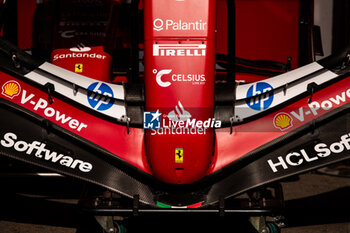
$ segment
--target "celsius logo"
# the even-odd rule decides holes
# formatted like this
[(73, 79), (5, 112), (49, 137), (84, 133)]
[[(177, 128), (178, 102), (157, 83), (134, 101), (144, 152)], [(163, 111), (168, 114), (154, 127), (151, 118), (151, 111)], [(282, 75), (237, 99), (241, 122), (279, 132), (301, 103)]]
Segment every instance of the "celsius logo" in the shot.
[(255, 84), (254, 84), (248, 89), (247, 94), (247, 98), (246, 102), (248, 106), (254, 110), (258, 111), (267, 109), (272, 104), (274, 97), (273, 91), (272, 93), (273, 87), (269, 84), (265, 82), (259, 82)]
[(75, 31), (74, 30), (70, 30), (68, 31), (58, 32), (60, 33), (62, 38), (74, 38), (75, 36)]
[(104, 111), (109, 109), (110, 108), (111, 108), (114, 103), (114, 97), (113, 90), (107, 84), (99, 82), (95, 82), (88, 87), (88, 96), (87, 94), (88, 101), (91, 107), (96, 110), (100, 111)]
[[(205, 74), (171, 74), (172, 70), (170, 69), (164, 69), (159, 71), (159, 72), (155, 69), (154, 68), (153, 73), (156, 74), (156, 81), (159, 86), (164, 87), (169, 87), (172, 83), (173, 82), (178, 82), (182, 83), (184, 82), (186, 83), (191, 82), (193, 86), (194, 85), (204, 85), (206, 82), (206, 78)], [(164, 77), (171, 81), (164, 82), (163, 76), (171, 73), (170, 77)]]
[(156, 74), (156, 82), (157, 82), (159, 86), (163, 87), (167, 87), (171, 85), (172, 84), (168, 81), (169, 82), (163, 82), (161, 78), (162, 78), (163, 75), (169, 74), (173, 71), (170, 69), (166, 69), (160, 70), (157, 74), (157, 70), (155, 69), (154, 68), (153, 73)]
[(153, 23), (154, 29), (156, 31), (162, 31), (163, 29), (163, 27), (164, 23), (162, 19), (158, 18), (156, 19), (155, 19)]
[(85, 45), (81, 43), (76, 46), (77, 47), (70, 48), (70, 51), (75, 52), (87, 52), (91, 50), (91, 48), (89, 47), (85, 47)]
[(6, 96), (7, 97), (12, 99), (13, 98), (19, 95), (21, 91), (21, 87), (20, 87), (19, 83), (13, 80), (6, 82), (2, 87), (2, 95)]

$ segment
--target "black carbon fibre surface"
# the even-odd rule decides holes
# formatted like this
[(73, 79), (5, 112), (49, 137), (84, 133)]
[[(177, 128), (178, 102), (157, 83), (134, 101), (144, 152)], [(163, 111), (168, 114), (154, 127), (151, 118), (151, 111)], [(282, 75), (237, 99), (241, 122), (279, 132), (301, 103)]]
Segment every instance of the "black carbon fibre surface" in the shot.
[[(154, 199), (153, 194), (148, 186), (138, 181), (111, 164), (107, 158), (103, 159), (99, 154), (101, 153), (93, 147), (87, 147), (84, 143), (73, 136), (70, 137), (57, 131), (55, 126), (46, 121), (43, 121), (29, 117), (25, 117), (20, 111), (12, 109), (2, 103), (0, 106), (0, 116), (1, 122), (0, 133), (2, 140), (2, 145), (6, 144), (9, 147), (1, 146), (0, 153), (1, 155), (9, 157), (46, 168), (56, 172), (81, 179), (89, 182), (94, 183), (131, 198), (135, 195), (140, 195), (140, 201), (146, 204), (154, 204)], [(31, 144), (37, 140), (37, 145), (45, 144), (45, 150), (49, 150), (50, 154), (55, 153), (71, 157), (74, 161), (79, 160), (92, 164), (92, 169), (87, 172), (85, 168), (80, 169), (79, 164), (74, 168), (69, 167), (62, 160), (52, 161), (55, 159), (45, 160), (45, 154), (41, 158), (35, 149), (29, 155), (27, 150), (24, 151), (20, 148), (26, 148), (25, 144)], [(15, 142), (24, 142), (18, 144), (17, 149), (15, 145), (9, 146), (11, 140)], [(4, 139), (6, 134), (12, 138), (6, 140)]]

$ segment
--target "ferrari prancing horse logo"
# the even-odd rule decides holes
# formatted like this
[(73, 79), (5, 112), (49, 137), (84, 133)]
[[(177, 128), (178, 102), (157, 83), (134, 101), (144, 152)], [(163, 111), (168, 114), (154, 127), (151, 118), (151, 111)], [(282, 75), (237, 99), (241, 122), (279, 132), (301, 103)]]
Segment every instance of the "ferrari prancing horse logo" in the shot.
[(183, 148), (175, 148), (175, 163), (183, 163)]
[(78, 73), (82, 73), (83, 71), (83, 64), (82, 63), (79, 63), (75, 64), (75, 72)]

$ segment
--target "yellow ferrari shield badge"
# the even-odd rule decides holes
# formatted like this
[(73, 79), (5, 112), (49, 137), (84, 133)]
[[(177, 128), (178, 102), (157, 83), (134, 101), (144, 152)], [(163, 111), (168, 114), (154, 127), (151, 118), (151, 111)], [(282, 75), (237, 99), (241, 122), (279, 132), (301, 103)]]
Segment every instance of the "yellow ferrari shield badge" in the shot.
[(183, 148), (175, 148), (175, 163), (183, 163), (183, 159), (184, 153)]

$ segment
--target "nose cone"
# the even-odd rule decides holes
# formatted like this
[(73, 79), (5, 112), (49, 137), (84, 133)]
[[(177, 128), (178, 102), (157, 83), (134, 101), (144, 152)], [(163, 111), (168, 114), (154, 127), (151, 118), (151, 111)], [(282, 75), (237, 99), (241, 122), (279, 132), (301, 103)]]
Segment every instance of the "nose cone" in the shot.
[[(164, 134), (165, 133), (170, 133), (164, 129), (158, 129), (159, 134), (154, 134), (155, 131), (150, 131), (146, 133), (147, 147), (147, 155), (153, 175), (159, 179), (167, 183), (178, 184), (183, 184), (192, 183), (204, 177), (207, 173), (211, 163), (213, 147), (213, 133), (208, 130), (203, 130), (202, 134), (189, 134), (182, 135)], [(192, 130), (195, 133), (195, 129)]]

